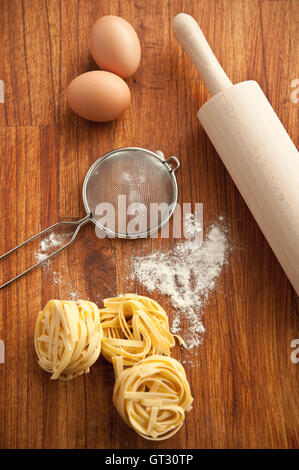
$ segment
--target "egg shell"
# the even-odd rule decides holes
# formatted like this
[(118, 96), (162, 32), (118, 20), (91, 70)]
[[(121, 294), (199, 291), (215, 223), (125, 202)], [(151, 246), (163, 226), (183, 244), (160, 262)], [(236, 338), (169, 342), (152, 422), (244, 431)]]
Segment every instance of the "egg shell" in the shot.
[(120, 17), (112, 15), (107, 15), (98, 19), (91, 28), (90, 35), (90, 47), (92, 55), (95, 61), (100, 68), (114, 73), (123, 78), (129, 77), (135, 73), (139, 65), (141, 56), (141, 46), (137, 35), (133, 27), (124, 19)]
[(67, 91), (67, 97), (70, 108), (81, 117), (91, 121), (100, 122), (105, 122), (113, 120), (120, 116), (130, 104), (131, 94), (128, 86), (122, 78), (112, 73), (104, 71), (91, 71), (75, 77), (69, 85)]

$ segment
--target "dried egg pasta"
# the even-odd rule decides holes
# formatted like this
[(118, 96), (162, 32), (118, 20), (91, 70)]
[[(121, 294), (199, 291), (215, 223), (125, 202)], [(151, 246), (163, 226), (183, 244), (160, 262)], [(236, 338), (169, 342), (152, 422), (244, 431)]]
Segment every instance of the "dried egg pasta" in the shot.
[[(102, 354), (108, 361), (112, 362), (112, 357), (122, 356), (124, 366), (131, 366), (148, 356), (156, 354), (170, 356), (170, 350), (175, 344), (175, 339), (169, 329), (168, 317), (164, 309), (155, 301), (147, 297), (134, 294), (127, 294), (121, 297), (104, 299), (104, 308), (100, 310), (100, 317), (103, 330), (102, 350)], [(181, 344), (184, 344), (180, 337), (178, 338)]]
[(39, 360), (39, 365), (46, 371), (52, 373), (51, 379), (69, 380), (84, 373), (88, 373), (91, 365), (98, 359), (101, 349), (102, 330), (100, 320), (99, 309), (94, 303), (82, 300), (74, 301), (54, 300), (50, 300), (39, 314), (36, 322), (34, 339), (35, 347)]
[(140, 436), (149, 440), (164, 440), (169, 438), (177, 432), (183, 424), (185, 416), (185, 411), (189, 411), (193, 402), (188, 381), (183, 366), (175, 359), (159, 355), (155, 355), (143, 359), (132, 367), (123, 369), (123, 357), (114, 357), (113, 362), (116, 379), (113, 396), (113, 401), (118, 412), (128, 426), (132, 427)]

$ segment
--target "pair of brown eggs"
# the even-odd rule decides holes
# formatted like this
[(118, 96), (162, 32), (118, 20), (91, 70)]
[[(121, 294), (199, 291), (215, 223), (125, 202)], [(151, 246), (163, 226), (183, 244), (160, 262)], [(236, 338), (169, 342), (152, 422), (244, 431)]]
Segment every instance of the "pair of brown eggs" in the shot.
[(141, 56), (141, 49), (138, 37), (134, 29), (127, 21), (120, 17), (112, 15), (108, 15), (99, 18), (90, 30), (90, 47), (92, 56), (101, 70), (91, 71), (78, 76), (69, 84), (67, 91), (67, 97), (70, 108), (78, 115), (88, 120), (99, 122), (105, 122), (113, 120), (120, 116), (129, 106), (131, 99), (130, 89), (124, 79), (129, 77), (135, 73), (139, 65)]

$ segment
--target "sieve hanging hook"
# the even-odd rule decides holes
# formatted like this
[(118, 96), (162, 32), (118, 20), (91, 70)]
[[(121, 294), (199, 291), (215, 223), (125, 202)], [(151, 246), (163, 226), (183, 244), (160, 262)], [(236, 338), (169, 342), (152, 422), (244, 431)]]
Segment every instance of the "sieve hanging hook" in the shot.
[[(181, 164), (177, 158), (172, 156), (165, 160), (161, 152), (155, 153), (146, 149), (135, 147), (128, 147), (114, 150), (99, 158), (90, 168), (85, 177), (82, 190), (83, 201), (87, 215), (78, 221), (61, 221), (52, 225), (0, 256), (0, 261), (20, 248), (39, 237), (62, 225), (74, 225), (75, 229), (69, 241), (49, 255), (10, 280), (0, 286), (0, 290), (34, 269), (60, 252), (74, 241), (81, 227), (90, 221), (109, 235), (121, 238), (142, 238), (148, 236), (157, 231), (170, 219), (176, 206), (178, 193), (177, 182), (174, 174)], [(95, 213), (100, 201), (116, 206), (116, 200), (120, 191), (130, 199), (132, 195), (146, 206), (157, 200), (168, 204), (169, 210), (163, 214), (161, 219), (155, 226), (151, 226), (145, 231), (130, 233), (112, 230), (104, 226)], [(172, 167), (173, 160), (176, 165)]]
[[(177, 157), (173, 156), (170, 157), (166, 160), (163, 161), (163, 164), (168, 164), (170, 168), (170, 173), (175, 172), (180, 166), (180, 162)], [(169, 162), (172, 162), (170, 161), (175, 161), (176, 165), (176, 166), (172, 168), (172, 167)]]

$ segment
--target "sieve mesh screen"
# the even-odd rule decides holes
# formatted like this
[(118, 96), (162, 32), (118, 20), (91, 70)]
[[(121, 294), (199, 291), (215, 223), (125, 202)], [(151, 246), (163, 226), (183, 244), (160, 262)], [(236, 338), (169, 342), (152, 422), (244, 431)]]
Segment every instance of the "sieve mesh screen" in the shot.
[[(168, 218), (176, 203), (177, 192), (176, 181), (167, 165), (157, 156), (151, 152), (140, 149), (120, 149), (109, 154), (98, 161), (89, 174), (85, 188), (86, 192), (86, 209), (94, 214), (95, 222), (101, 224), (103, 213), (103, 208), (109, 204), (114, 208), (115, 220), (115, 226), (114, 231), (130, 234), (130, 230), (144, 232), (144, 223), (139, 228), (129, 223), (136, 215), (146, 214), (146, 231), (159, 227)], [(123, 230), (117, 230), (122, 223)], [(156, 209), (159, 204), (160, 211)]]

